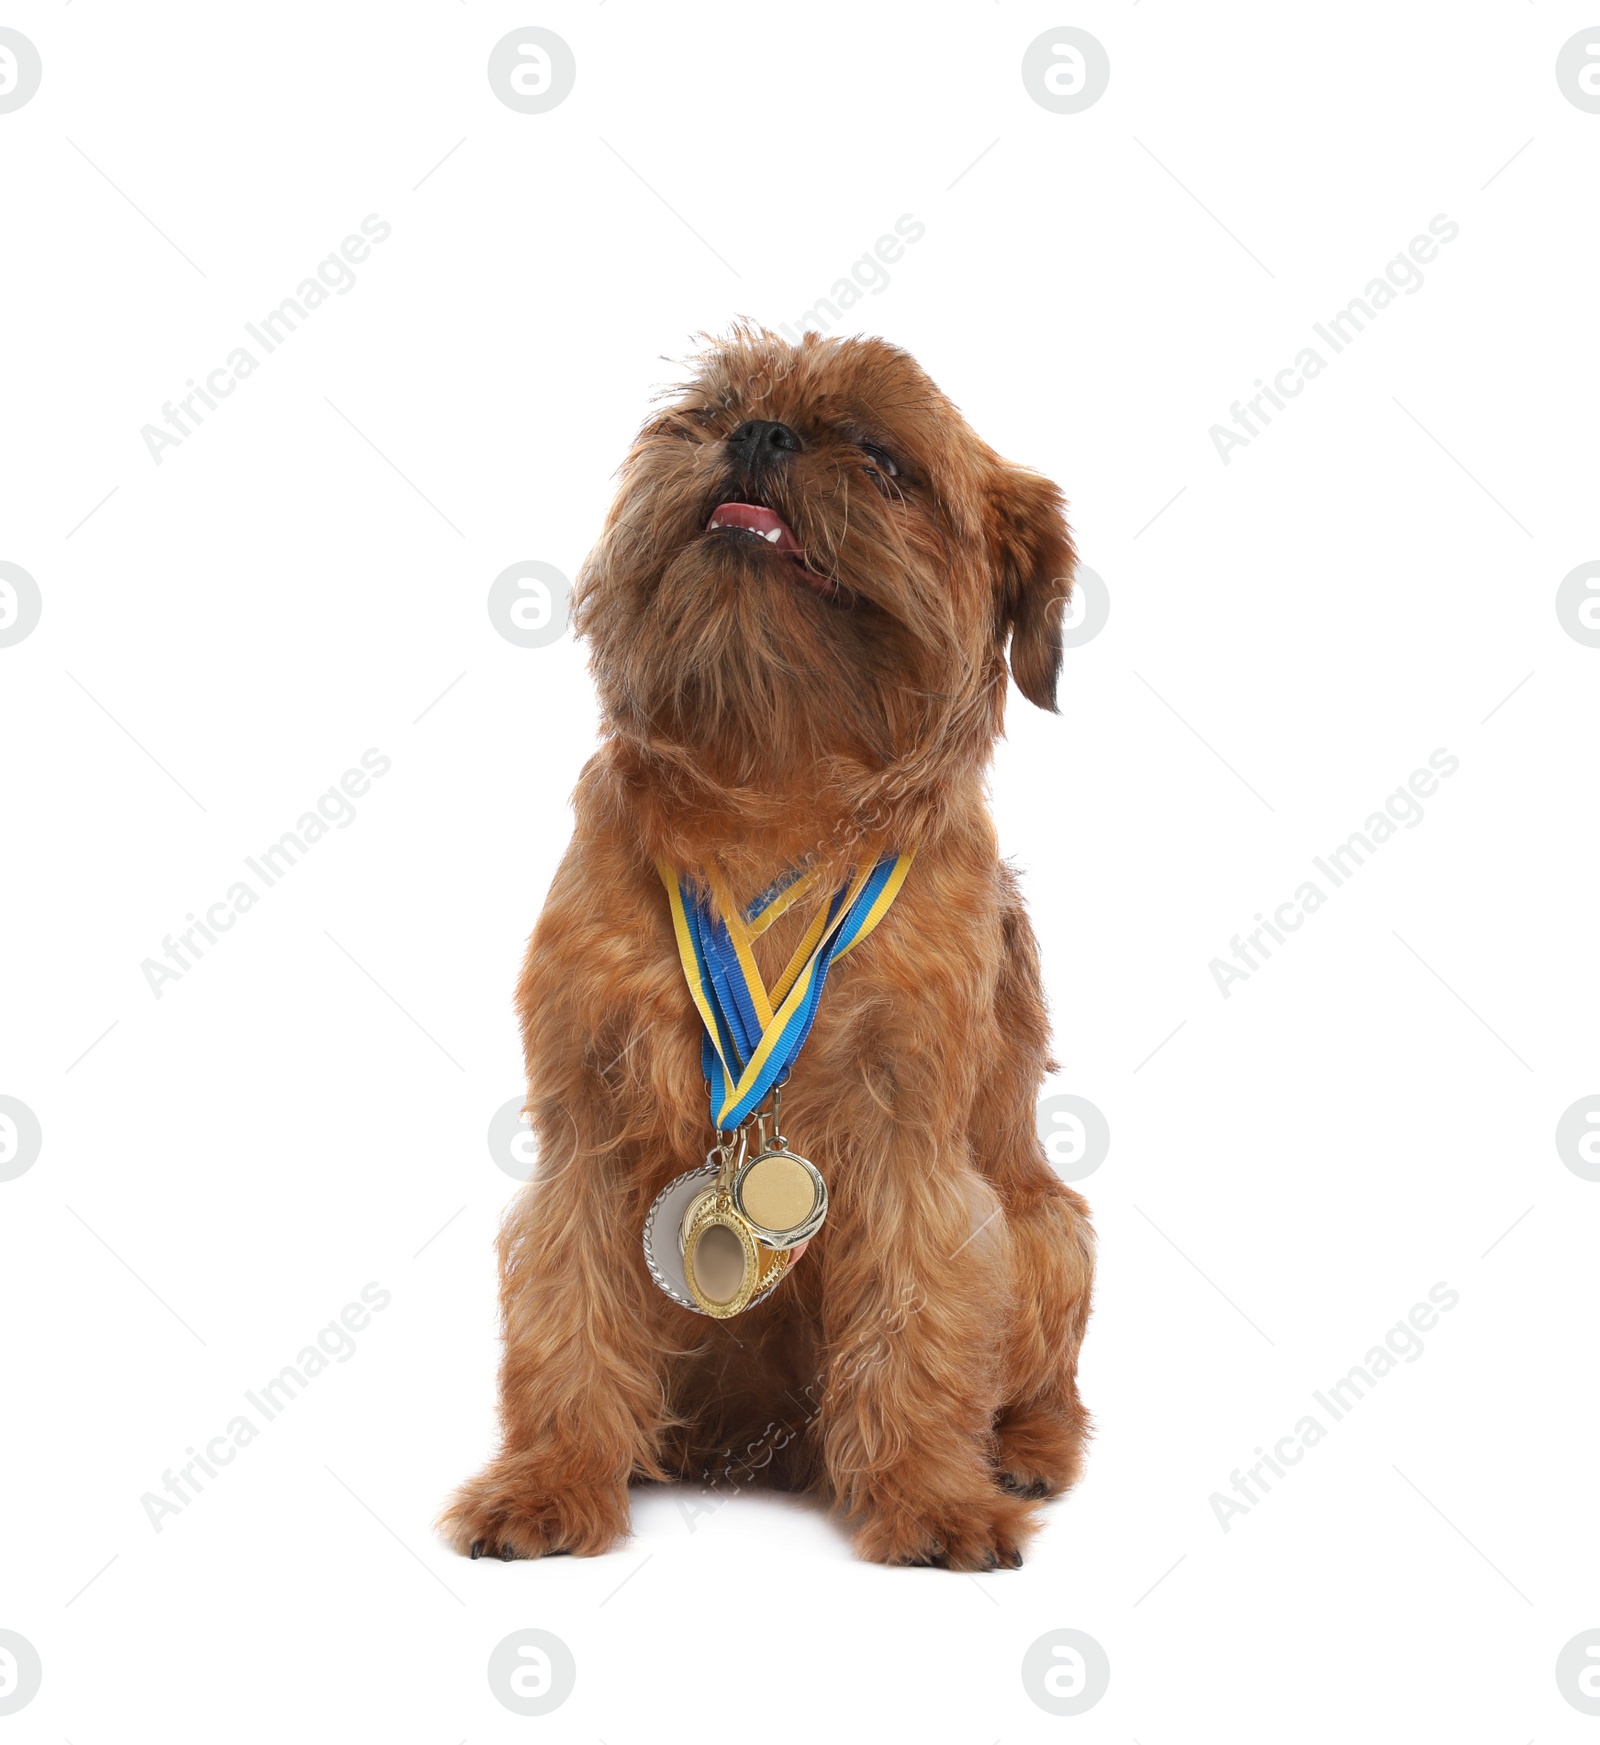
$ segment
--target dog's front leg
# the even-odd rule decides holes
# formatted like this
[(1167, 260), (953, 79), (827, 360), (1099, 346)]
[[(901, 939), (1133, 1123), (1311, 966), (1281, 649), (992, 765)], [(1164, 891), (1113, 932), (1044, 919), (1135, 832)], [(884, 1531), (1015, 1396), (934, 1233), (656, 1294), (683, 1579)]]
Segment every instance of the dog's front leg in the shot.
[(999, 1489), (992, 1462), (994, 1414), (1000, 1403), (1000, 1348), (1008, 1307), (1007, 1231), (999, 1203), (968, 1165), (964, 1145), (952, 1137), (942, 1146), (923, 1122), (901, 1125), (878, 1111), (858, 1129), (847, 1168), (841, 1171), (820, 1285), (829, 1359), (821, 1412), (822, 1452), (835, 1493), (854, 1526), (856, 1548), (867, 1560), (977, 1570), (1019, 1566), (1023, 1545), (1037, 1524), (1026, 1501)]
[[(536, 1111), (535, 1126), (543, 1131), (541, 1172), (509, 1217), (501, 1239), (504, 1346), (500, 1384), (501, 1452), (480, 1475), (459, 1489), (440, 1525), (459, 1552), (512, 1559), (561, 1552), (591, 1555), (606, 1551), (629, 1532), (628, 1484), (633, 1476), (661, 1477), (656, 1445), (664, 1414), (662, 1384), (648, 1340), (642, 1336), (646, 1308), (638, 1301), (638, 1232), (619, 1209), (628, 1197), (617, 1178), (621, 1159), (578, 1143), (575, 1112), (545, 1106)], [(555, 1129), (563, 1123), (570, 1129), (564, 1147)]]
[[(651, 954), (628, 943), (649, 936), (629, 912), (644, 900), (609, 869), (608, 860), (580, 839), (561, 868), (531, 945), (518, 995), (539, 1163), (535, 1176), (509, 1213), (500, 1237), (503, 1356), (500, 1381), (501, 1453), (455, 1495), (440, 1524), (448, 1539), (463, 1553), (514, 1558), (561, 1552), (600, 1554), (629, 1533), (629, 1479), (661, 1476), (658, 1444), (668, 1416), (663, 1378), (668, 1340), (640, 1252), (640, 1229), (651, 1177), (672, 1153), (661, 1129), (658, 1052), (668, 1031), (640, 1010), (651, 987), (667, 984)], [(688, 1069), (693, 1050), (684, 1040), (679, 1051)]]

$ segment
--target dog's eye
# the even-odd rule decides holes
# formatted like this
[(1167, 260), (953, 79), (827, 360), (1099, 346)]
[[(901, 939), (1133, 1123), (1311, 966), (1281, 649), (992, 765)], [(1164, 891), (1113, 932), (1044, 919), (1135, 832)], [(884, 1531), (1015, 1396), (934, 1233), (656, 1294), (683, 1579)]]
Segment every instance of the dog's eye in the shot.
[(869, 474), (877, 471), (891, 478), (899, 477), (900, 468), (891, 455), (878, 445), (863, 442), (858, 445), (862, 453), (866, 455), (872, 464), (868, 469)]
[(659, 418), (645, 433), (652, 437), (667, 437), (690, 441), (699, 440), (702, 429), (711, 423), (711, 415), (700, 409), (676, 409)]

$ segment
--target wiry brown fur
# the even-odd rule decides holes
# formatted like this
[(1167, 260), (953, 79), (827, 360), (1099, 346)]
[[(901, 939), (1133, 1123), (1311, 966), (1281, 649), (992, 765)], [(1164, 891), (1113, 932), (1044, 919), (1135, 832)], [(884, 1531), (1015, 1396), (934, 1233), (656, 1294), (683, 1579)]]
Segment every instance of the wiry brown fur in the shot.
[[(1073, 553), (1056, 487), (999, 459), (905, 353), (877, 340), (782, 340), (746, 327), (699, 358), (693, 378), (638, 437), (601, 538), (580, 576), (577, 627), (590, 640), (607, 730), (576, 791), (576, 831), (533, 934), (517, 994), (540, 1165), (502, 1230), (502, 1453), (455, 1496), (441, 1524), (457, 1548), (510, 1556), (603, 1552), (628, 1533), (630, 1480), (683, 1478), (730, 1490), (753, 1479), (829, 1494), (869, 1559), (974, 1570), (1018, 1563), (1038, 1499), (1073, 1483), (1089, 1427), (1074, 1380), (1091, 1295), (1092, 1239), (1085, 1205), (1049, 1168), (1035, 1130), (1035, 1099), (1051, 1065), (1036, 946), (1012, 874), (999, 860), (982, 781), (1005, 706), (1006, 666), (1032, 701), (1052, 708)], [(888, 918), (835, 973), (785, 1095), (786, 1132), (829, 1181), (830, 1218), (788, 1279), (758, 1308), (723, 1323), (678, 1308), (649, 1279), (640, 1248), (645, 1212), (662, 1185), (703, 1160), (710, 1138), (698, 1035), (654, 858), (693, 872), (715, 860), (742, 902), (796, 863), (821, 865), (826, 889), (881, 852), (912, 847), (917, 859)], [(762, 494), (838, 593), (825, 599), (777, 552), (704, 530), (711, 509), (742, 496), (727, 437), (750, 417), (783, 421), (805, 444), (762, 481)], [(762, 973), (773, 979), (809, 919), (801, 904), (758, 941)], [(863, 443), (889, 450), (901, 474), (873, 478)]]

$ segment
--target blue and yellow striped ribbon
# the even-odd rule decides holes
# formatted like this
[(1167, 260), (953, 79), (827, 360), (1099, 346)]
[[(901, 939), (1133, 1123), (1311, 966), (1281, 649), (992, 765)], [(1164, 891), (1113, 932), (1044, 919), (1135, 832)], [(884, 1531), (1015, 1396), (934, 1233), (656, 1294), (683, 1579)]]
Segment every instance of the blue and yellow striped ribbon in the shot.
[(680, 960), (703, 1026), (702, 1055), (714, 1126), (725, 1132), (738, 1127), (786, 1076), (811, 1030), (829, 968), (853, 949), (878, 925), (899, 892), (913, 857), (909, 853), (885, 857), (861, 870), (818, 911), (778, 981), (769, 991), (754, 961), (753, 940), (816, 884), (816, 872), (781, 878), (743, 911), (733, 900), (720, 873), (710, 873), (708, 891), (682, 878), (662, 859), (657, 866), (668, 896)]

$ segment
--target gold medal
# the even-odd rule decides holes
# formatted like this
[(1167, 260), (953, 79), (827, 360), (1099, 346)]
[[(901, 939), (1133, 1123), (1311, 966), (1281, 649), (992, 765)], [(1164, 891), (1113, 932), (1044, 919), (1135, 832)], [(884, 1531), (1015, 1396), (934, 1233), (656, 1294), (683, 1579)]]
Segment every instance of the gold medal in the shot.
[(713, 1318), (729, 1318), (743, 1311), (773, 1288), (787, 1271), (792, 1257), (790, 1252), (767, 1248), (735, 1209), (728, 1191), (720, 1187), (700, 1197), (691, 1210), (683, 1248), (686, 1283), (697, 1308)]
[(820, 1229), (828, 1209), (827, 1188), (820, 1173), (810, 1161), (789, 1149), (780, 1129), (781, 1091), (774, 1091), (771, 1117), (756, 1116), (760, 1150), (736, 1169), (730, 1190), (734, 1209), (748, 1222), (761, 1242), (775, 1249), (789, 1250), (807, 1241)]

